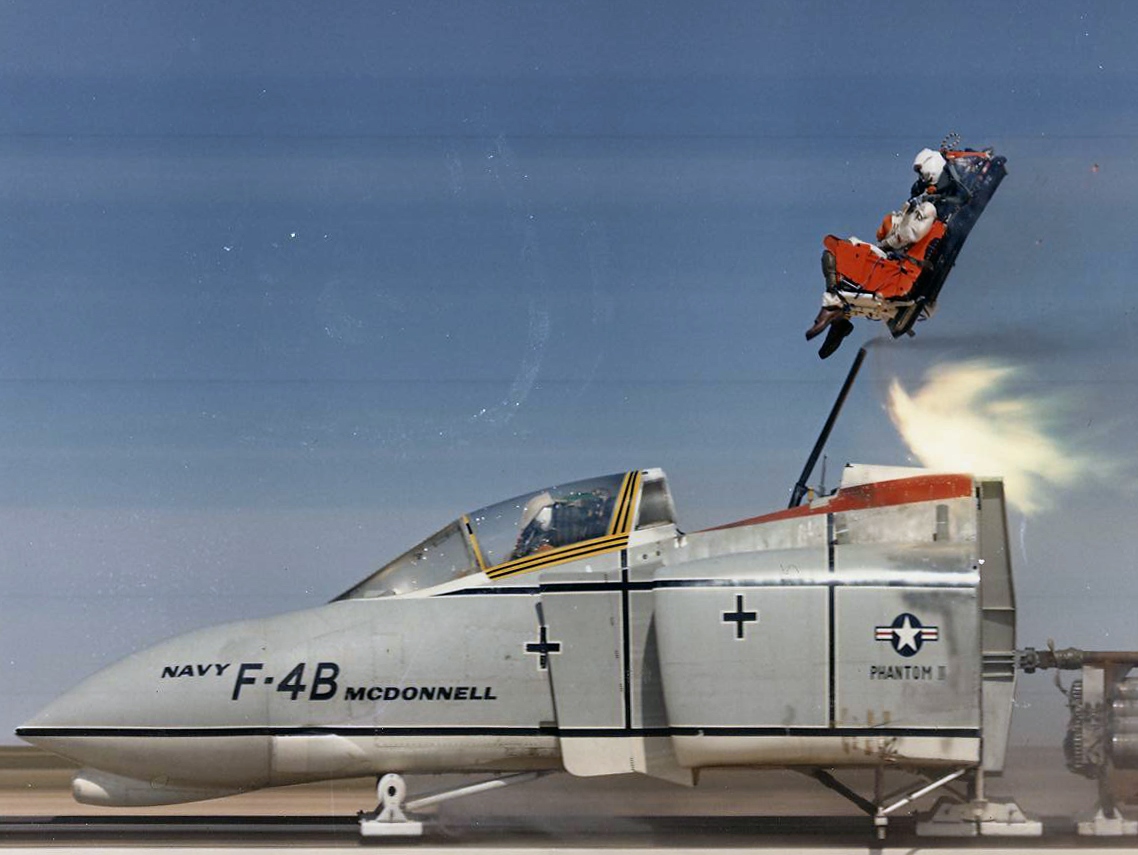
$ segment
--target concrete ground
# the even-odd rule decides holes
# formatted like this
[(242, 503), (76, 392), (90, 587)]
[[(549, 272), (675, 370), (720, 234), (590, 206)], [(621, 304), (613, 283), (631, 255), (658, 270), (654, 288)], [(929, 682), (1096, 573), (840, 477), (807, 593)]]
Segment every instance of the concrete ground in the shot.
[[(787, 771), (710, 770), (702, 774), (699, 787), (689, 789), (633, 775), (583, 779), (559, 773), (534, 782), (449, 802), (439, 808), (438, 819), (451, 826), (508, 817), (758, 816), (861, 816), (857, 808), (803, 775)], [(375, 807), (374, 782), (370, 779), (354, 779), (266, 790), (209, 801), (160, 807), (117, 809), (80, 805), (71, 798), (69, 783), (74, 767), (34, 748), (0, 748), (0, 816), (348, 816)], [(1066, 771), (1060, 750), (1021, 749), (1012, 751), (1004, 776), (988, 779), (988, 797), (1012, 796), (1028, 814), (1040, 817), (1073, 817), (1094, 809), (1095, 784)], [(408, 778), (410, 798), (479, 779), (464, 776), (421, 776)], [(864, 794), (872, 791), (871, 774), (845, 771), (838, 776)], [(928, 807), (932, 799), (926, 799), (917, 806)], [(896, 775), (896, 785), (908, 778)]]
[[(1044, 850), (1051, 855), (1083, 855), (1090, 850), (1135, 851), (1135, 838), (1078, 838), (1072, 820), (1086, 815), (1095, 807), (1095, 785), (1065, 771), (1061, 751), (1032, 749), (1013, 752), (1006, 775), (989, 781), (989, 797), (1014, 796), (1029, 816), (1044, 820), (1044, 838), (917, 838), (914, 820), (897, 811), (885, 840), (879, 840), (870, 820), (852, 805), (801, 774), (781, 770), (760, 772), (719, 770), (704, 773), (699, 787), (687, 789), (633, 775), (583, 779), (562, 774), (444, 804), (432, 819), (426, 837), (360, 840), (355, 813), (374, 806), (374, 783), (366, 778), (261, 791), (207, 802), (152, 808), (107, 809), (76, 804), (68, 792), (72, 766), (32, 749), (0, 749), (0, 847), (5, 853), (50, 850), (56, 855), (117, 851), (140, 854), (258, 853), (277, 848), (317, 855), (379, 844), (388, 855), (442, 855), (459, 849), (515, 855), (583, 855), (601, 850), (610, 855), (650, 851), (664, 855), (731, 855), (740, 851), (789, 852), (801, 855), (898, 855), (935, 850), (936, 855), (969, 855), (990, 851), (1005, 855), (1026, 855)], [(476, 780), (457, 776), (410, 777), (411, 797)], [(842, 780), (865, 794), (873, 786), (871, 773), (841, 773)], [(934, 799), (926, 798), (914, 806), (928, 810)]]

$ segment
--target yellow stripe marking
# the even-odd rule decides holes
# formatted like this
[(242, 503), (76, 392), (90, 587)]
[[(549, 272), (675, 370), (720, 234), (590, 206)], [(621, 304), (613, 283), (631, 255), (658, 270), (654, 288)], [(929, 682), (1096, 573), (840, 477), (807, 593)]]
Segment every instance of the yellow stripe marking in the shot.
[(503, 576), (529, 572), (562, 563), (602, 554), (624, 548), (629, 540), (626, 534), (612, 537), (599, 538), (543, 552), (491, 568), (486, 574), (491, 578), (496, 579)]
[(607, 534), (611, 535), (625, 532), (627, 528), (624, 522), (628, 509), (633, 502), (636, 492), (635, 488), (639, 478), (639, 472), (630, 472), (625, 475), (619, 494), (619, 499), (613, 514)]
[[(487, 569), (471, 525), (471, 537), (481, 569), (492, 579), (528, 572), (588, 557), (599, 555), (626, 547), (633, 521), (632, 517), (642, 473), (638, 470), (625, 474), (618, 498), (606, 535), (522, 557)], [(464, 517), (464, 521), (469, 524), (469, 520)]]
[(519, 569), (528, 569), (531, 565), (535, 566), (545, 564), (550, 557), (561, 557), (570, 553), (590, 552), (614, 547), (627, 539), (623, 534), (610, 537), (597, 538), (535, 553), (493, 568), (488, 572), (495, 573), (500, 572), (504, 569), (514, 570)]
[(628, 488), (632, 473), (626, 473), (622, 481), (618, 496), (606, 534), (606, 536), (611, 536), (619, 531), (618, 524), (622, 510), (627, 499)]
[(622, 518), (619, 522), (617, 532), (626, 533), (630, 532), (632, 525), (632, 515), (638, 490), (641, 474), (638, 470), (629, 474), (629, 486), (626, 503), (624, 504)]
[(464, 514), (461, 519), (466, 528), (475, 556), (476, 560), (481, 571), (486, 572), (487, 567), (472, 524), (468, 515)]

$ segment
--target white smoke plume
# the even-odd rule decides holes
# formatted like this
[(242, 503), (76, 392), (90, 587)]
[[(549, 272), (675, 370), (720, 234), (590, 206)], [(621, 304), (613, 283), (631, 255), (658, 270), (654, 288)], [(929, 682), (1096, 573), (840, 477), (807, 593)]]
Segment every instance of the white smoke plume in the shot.
[(935, 366), (927, 373), (924, 383), (911, 394), (895, 379), (890, 383), (888, 406), (890, 416), (911, 451), (924, 466), (935, 469), (1003, 477), (1006, 496), (1010, 504), (1029, 516), (1052, 506), (1057, 490), (1070, 487), (1090, 476), (1097, 479), (1101, 464), (1058, 437), (1056, 429), (1061, 407), (1056, 397), (1017, 395), (1008, 388), (1021, 372), (1012, 365), (981, 359)]

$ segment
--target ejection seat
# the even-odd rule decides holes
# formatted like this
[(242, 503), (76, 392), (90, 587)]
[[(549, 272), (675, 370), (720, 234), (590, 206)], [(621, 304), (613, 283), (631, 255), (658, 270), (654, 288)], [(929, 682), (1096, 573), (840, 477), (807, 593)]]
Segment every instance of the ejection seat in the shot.
[(886, 252), (874, 244), (828, 235), (824, 240), (825, 251), (832, 256), (836, 273), (836, 293), (851, 309), (853, 314), (874, 317), (881, 317), (884, 301), (903, 301), (910, 294), (917, 279), (924, 267), (925, 259), (932, 247), (944, 236), (946, 228), (942, 221), (935, 220), (925, 236), (901, 252)]

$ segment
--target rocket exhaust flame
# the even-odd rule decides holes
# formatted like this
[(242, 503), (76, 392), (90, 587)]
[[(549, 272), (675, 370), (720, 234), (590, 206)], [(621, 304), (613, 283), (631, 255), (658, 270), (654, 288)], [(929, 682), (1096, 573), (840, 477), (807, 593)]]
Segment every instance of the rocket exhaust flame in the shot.
[(1027, 516), (1047, 509), (1056, 488), (1066, 488), (1095, 473), (1096, 461), (1072, 449), (1049, 433), (1060, 411), (1056, 399), (1039, 396), (1017, 396), (1007, 388), (1019, 372), (1015, 366), (990, 360), (978, 359), (955, 363), (940, 364), (929, 370), (922, 385), (910, 394), (896, 378), (891, 382), (888, 397), (888, 413), (913, 455), (929, 468), (1003, 476), (1008, 502)]

